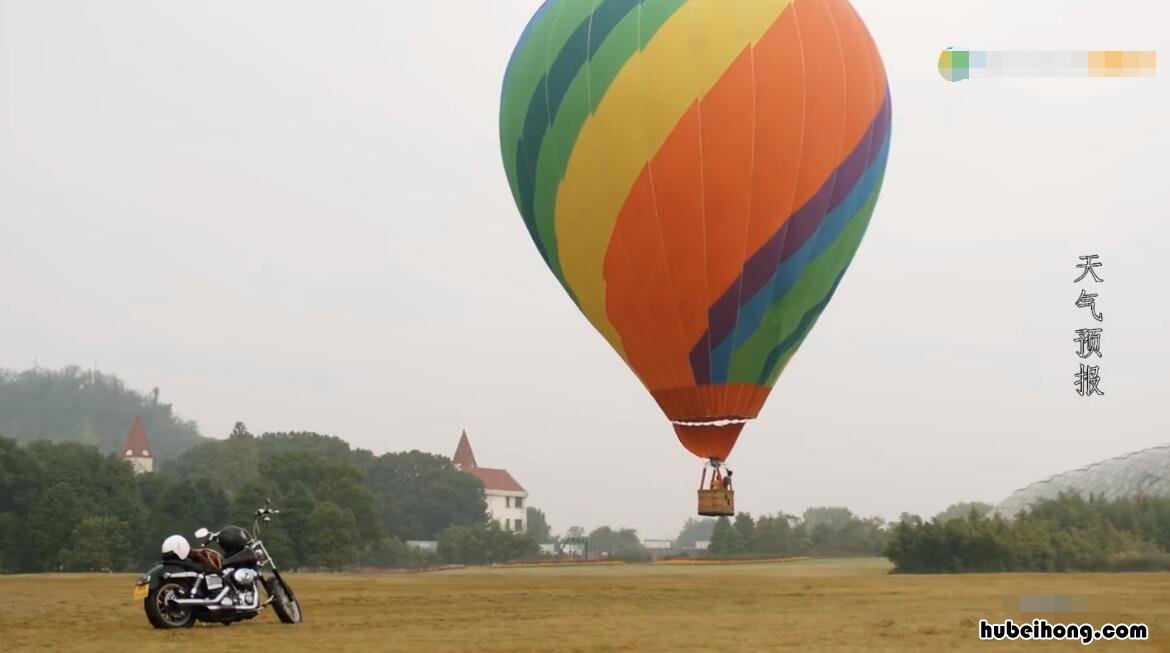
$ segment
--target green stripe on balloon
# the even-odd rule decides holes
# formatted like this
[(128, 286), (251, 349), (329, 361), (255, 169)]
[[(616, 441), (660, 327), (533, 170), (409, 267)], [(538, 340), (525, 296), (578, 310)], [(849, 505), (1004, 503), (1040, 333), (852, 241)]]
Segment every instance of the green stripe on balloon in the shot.
[(806, 311), (800, 320), (796, 329), (782, 340), (770, 351), (763, 364), (760, 373), (757, 378), (757, 384), (766, 387), (772, 387), (787, 364), (813, 328), (835, 293), (845, 273), (844, 268), (835, 279), (827, 294), (817, 304)]
[[(576, 2), (561, 0), (552, 7), (532, 26), (525, 41), (517, 46), (510, 61), (506, 75), (507, 80), (501, 98), (501, 112), (500, 121), (501, 141), (512, 146), (518, 142), (530, 99), (548, 70), (548, 52), (559, 52), (576, 29), (592, 12), (592, 2)], [(505, 160), (510, 181), (515, 178), (514, 160)]]
[(613, 81), (630, 60), (685, 0), (665, 0), (644, 5), (640, 16), (636, 13), (631, 14), (618, 24), (569, 86), (556, 118), (545, 136), (538, 160), (534, 219), (538, 235), (549, 256), (550, 266), (563, 283), (563, 275), (560, 268), (555, 225), (555, 203), (559, 185), (565, 174), (569, 157), (585, 122), (600, 103)]
[(762, 374), (769, 355), (776, 346), (797, 331), (803, 316), (823, 301), (832, 288), (837, 278), (848, 265), (859, 246), (876, 205), (883, 184), (879, 181), (865, 204), (856, 212), (835, 242), (807, 266), (804, 274), (788, 293), (769, 308), (757, 330), (733, 353), (728, 375), (728, 383), (756, 383)]
[(518, 195), (521, 214), (541, 254), (554, 270), (558, 267), (552, 260), (554, 254), (548, 244), (541, 239), (535, 224), (535, 188), (539, 155), (550, 125), (560, 111), (568, 88), (581, 71), (587, 69), (591, 58), (616, 25), (640, 5), (638, 0), (602, 0), (599, 5), (595, 0), (589, 0), (593, 8), (587, 19), (577, 25), (559, 52), (545, 54), (547, 72), (537, 85), (528, 103), (515, 153), (516, 174), (514, 192)]

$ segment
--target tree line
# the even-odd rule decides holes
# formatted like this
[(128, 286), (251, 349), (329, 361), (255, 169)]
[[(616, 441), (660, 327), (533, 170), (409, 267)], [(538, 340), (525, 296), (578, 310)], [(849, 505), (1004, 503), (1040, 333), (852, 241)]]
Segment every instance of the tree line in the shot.
[[(230, 522), (251, 529), (253, 512), (269, 498), (282, 513), (264, 526), (263, 540), (279, 563), (288, 568), (342, 569), (357, 566), (392, 566), (438, 562), (474, 563), (536, 556), (539, 548), (534, 537), (500, 530), (489, 522), (481, 482), (457, 470), (446, 457), (415, 451), (378, 455), (352, 447), (338, 438), (311, 433), (274, 433), (255, 437), (240, 423), (225, 441), (207, 441), (162, 464), (158, 473), (135, 475), (129, 464), (113, 454), (103, 455), (95, 447), (71, 442), (22, 444), (0, 436), (0, 572), (121, 570), (150, 565), (158, 558), (160, 541), (175, 532), (190, 538), (197, 527), (216, 529)], [(438, 540), (438, 554), (412, 551), (406, 540)]]
[(1033, 571), (1112, 571), (1170, 569), (1170, 498), (1140, 497), (1109, 500), (1099, 497), (1065, 493), (1057, 498), (1039, 502), (1010, 521), (972, 509), (965, 518), (925, 521), (906, 515), (893, 531), (884, 554), (894, 563), (896, 573), (947, 573)]
[(171, 404), (163, 402), (157, 387), (146, 394), (129, 389), (117, 376), (72, 366), (57, 370), (35, 369), (19, 372), (0, 369), (0, 433), (23, 443), (45, 440), (89, 444), (104, 453), (116, 451), (128, 427), (136, 416), (141, 418), (150, 436), (156, 457), (173, 458), (193, 446), (206, 441), (199, 433), (196, 424), (175, 414)]
[(863, 556), (880, 555), (890, 534), (886, 522), (878, 517), (863, 518), (844, 507), (814, 507), (806, 510), (799, 516), (782, 513), (754, 517), (748, 513), (740, 512), (733, 520), (727, 517), (716, 519), (688, 520), (676, 539), (676, 546), (682, 548), (694, 547), (698, 542), (706, 541), (710, 543), (702, 555), (721, 557), (788, 556)]

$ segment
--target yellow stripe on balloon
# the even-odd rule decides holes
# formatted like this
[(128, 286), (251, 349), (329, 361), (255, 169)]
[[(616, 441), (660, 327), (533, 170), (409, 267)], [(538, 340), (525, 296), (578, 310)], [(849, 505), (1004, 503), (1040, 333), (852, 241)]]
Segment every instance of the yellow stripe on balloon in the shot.
[(624, 357), (621, 339), (606, 315), (604, 261), (615, 223), (630, 191), (641, 172), (668, 137), (691, 105), (710, 91), (732, 63), (748, 46), (754, 46), (794, 0), (690, 0), (670, 18), (646, 45), (626, 63), (592, 116), (585, 121), (573, 150), (556, 200), (556, 221), (560, 258), (564, 275), (586, 317)]

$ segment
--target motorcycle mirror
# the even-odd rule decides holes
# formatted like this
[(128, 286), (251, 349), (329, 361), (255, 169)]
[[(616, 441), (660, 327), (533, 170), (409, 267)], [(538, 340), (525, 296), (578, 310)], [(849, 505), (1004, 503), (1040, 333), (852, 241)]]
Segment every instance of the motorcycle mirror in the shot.
[(204, 539), (211, 533), (205, 528), (200, 528), (194, 532), (195, 538)]

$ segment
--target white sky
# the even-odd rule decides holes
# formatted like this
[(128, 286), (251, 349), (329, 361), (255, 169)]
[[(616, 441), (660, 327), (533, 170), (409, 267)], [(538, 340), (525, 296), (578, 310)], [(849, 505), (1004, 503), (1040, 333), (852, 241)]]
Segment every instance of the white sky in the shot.
[[(461, 429), (468, 429), (480, 463), (512, 470), (559, 532), (574, 524), (636, 527), (644, 537), (671, 536), (693, 511), (699, 468), (630, 371), (583, 319), (544, 267), (515, 210), (500, 162), (497, 129), (499, 87), (511, 47), (540, 0), (117, 3), (0, 0), (0, 367), (96, 365), (144, 392), (155, 386), (207, 435), (222, 437), (241, 419), (255, 432), (297, 429), (334, 434), (377, 452), (415, 448), (451, 455)], [(1169, 440), (1165, 376), (1170, 369), (1166, 280), (1170, 75), (1142, 80), (993, 80), (948, 84), (934, 69), (940, 49), (1170, 49), (1170, 6), (1154, 0), (854, 1), (883, 50), (895, 102), (894, 142), (885, 191), (858, 257), (832, 304), (733, 454), (739, 508), (756, 513), (834, 504), (891, 518), (904, 510), (930, 515), (958, 500), (997, 501), (1021, 485), (1069, 468)], [(1074, 303), (1077, 255), (1102, 255), (1103, 398), (1077, 399), (1073, 331), (1089, 324)]]

